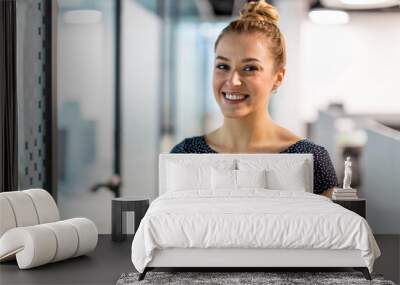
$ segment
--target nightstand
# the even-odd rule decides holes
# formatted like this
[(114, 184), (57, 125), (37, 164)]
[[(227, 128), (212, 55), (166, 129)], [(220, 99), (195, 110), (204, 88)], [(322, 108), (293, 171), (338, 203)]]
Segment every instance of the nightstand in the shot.
[(332, 199), (333, 202), (338, 204), (347, 209), (352, 211), (356, 213), (364, 218), (366, 218), (366, 199), (358, 198), (360, 199), (348, 200), (336, 200)]
[(124, 216), (124, 212), (129, 212), (133, 211), (135, 216), (135, 231), (138, 229), (139, 225), (147, 210), (149, 206), (149, 199), (146, 197), (126, 197), (122, 198), (116, 198), (112, 199), (112, 241), (122, 241), (126, 239), (127, 235), (123, 233), (125, 226)]

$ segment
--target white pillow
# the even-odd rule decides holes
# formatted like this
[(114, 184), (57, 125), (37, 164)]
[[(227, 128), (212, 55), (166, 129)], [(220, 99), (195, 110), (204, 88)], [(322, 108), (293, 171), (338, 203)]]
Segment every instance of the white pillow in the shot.
[(215, 190), (228, 189), (233, 190), (237, 190), (241, 188), (267, 188), (267, 181), (266, 170), (230, 170), (218, 169), (212, 168), (212, 189)]
[(265, 169), (266, 171), (267, 189), (280, 190), (307, 191), (310, 181), (308, 181), (309, 169), (306, 161), (302, 160), (301, 161), (293, 159), (289, 156), (285, 157), (276, 156), (276, 158), (267, 160), (257, 159), (242, 159), (238, 160), (238, 166), (239, 170), (255, 171)]
[(213, 190), (224, 189), (236, 190), (236, 170), (228, 169), (220, 169), (212, 168), (212, 188)]
[(211, 189), (211, 168), (207, 166), (203, 166), (187, 165), (169, 162), (167, 166), (167, 191), (182, 191), (192, 189)]
[(264, 168), (264, 170), (236, 170), (237, 182), (237, 187), (238, 189), (243, 188), (267, 188), (267, 172)]
[(299, 164), (293, 164), (290, 168), (280, 169), (282, 170), (275, 169), (271, 169), (267, 171), (267, 179), (268, 183), (267, 184), (269, 189), (279, 190), (283, 190), (300, 191), (306, 192), (307, 186), (307, 182), (305, 170), (305, 166), (304, 162)]

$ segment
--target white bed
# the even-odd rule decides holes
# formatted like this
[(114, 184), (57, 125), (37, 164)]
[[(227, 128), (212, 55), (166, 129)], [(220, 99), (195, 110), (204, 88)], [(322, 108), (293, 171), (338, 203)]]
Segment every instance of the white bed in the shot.
[(156, 267), (351, 267), (361, 269), (367, 279), (372, 271), (374, 260), (381, 254), (366, 220), (322, 196), (313, 194), (313, 160), (310, 154), (161, 154), (159, 160), (159, 188), (160, 196), (152, 202), (135, 235), (132, 245), (132, 262), (143, 278), (147, 270)]

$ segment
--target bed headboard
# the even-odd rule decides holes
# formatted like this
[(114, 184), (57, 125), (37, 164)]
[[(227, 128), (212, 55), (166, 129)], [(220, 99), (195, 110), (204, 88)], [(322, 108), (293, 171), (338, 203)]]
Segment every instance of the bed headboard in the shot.
[(237, 165), (237, 161), (260, 163), (271, 166), (273, 168), (279, 168), (279, 165), (298, 165), (298, 163), (304, 163), (304, 173), (307, 183), (306, 191), (313, 193), (313, 154), (179, 154), (163, 153), (159, 155), (159, 195), (163, 194), (166, 190), (166, 180), (167, 166), (169, 161), (174, 162), (185, 160), (195, 160), (203, 165), (214, 165), (220, 162), (232, 161), (232, 164)]

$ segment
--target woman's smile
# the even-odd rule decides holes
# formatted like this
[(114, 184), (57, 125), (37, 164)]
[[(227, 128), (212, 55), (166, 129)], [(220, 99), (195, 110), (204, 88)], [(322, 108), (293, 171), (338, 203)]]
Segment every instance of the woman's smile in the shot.
[(249, 98), (249, 95), (244, 93), (227, 91), (222, 91), (221, 94), (223, 100), (222, 100), (225, 104), (232, 105), (236, 105), (241, 103), (245, 101)]

